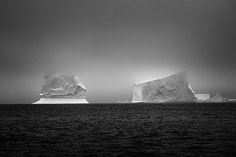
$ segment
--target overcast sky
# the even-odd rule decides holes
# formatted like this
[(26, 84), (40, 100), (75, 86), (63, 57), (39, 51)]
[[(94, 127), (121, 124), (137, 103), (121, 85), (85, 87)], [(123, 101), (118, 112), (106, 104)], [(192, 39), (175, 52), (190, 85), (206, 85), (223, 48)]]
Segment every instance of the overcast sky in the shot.
[(189, 75), (189, 81), (196, 93), (209, 93), (220, 92), (223, 96), (231, 98), (236, 97), (236, 87), (235, 83), (236, 77), (236, 20), (236, 5), (235, 0), (26, 0), (0, 0), (0, 70), (1, 74), (0, 81), (0, 103), (31, 103), (38, 100), (44, 74), (50, 72), (75, 72), (88, 89), (87, 98), (89, 102), (115, 102), (119, 100), (131, 100), (133, 83), (165, 76), (185, 69)]

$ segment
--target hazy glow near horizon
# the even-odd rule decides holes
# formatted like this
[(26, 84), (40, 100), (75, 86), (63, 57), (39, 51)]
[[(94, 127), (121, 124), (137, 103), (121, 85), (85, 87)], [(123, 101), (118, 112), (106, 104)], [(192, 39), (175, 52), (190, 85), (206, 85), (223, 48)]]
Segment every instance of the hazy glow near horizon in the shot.
[(176, 1), (156, 0), (102, 0), (96, 1), (82, 0), (78, 1), (50, 0), (31, 1), (22, 0), (20, 1), (1, 1), (0, 5), (2, 20), (0, 30), (0, 45), (1, 49), (0, 66), (1, 73), (0, 82), (0, 103), (31, 103), (38, 100), (44, 74), (50, 72), (73, 72), (78, 76), (86, 87), (88, 92), (87, 97), (88, 102), (115, 102), (119, 100), (132, 100), (132, 88), (134, 83), (160, 78), (183, 70), (187, 71), (192, 88), (198, 93), (220, 92), (224, 96), (231, 98), (235, 95), (236, 64), (235, 60), (236, 56), (235, 13), (235, 0), (199, 0), (195, 1), (181, 0)]

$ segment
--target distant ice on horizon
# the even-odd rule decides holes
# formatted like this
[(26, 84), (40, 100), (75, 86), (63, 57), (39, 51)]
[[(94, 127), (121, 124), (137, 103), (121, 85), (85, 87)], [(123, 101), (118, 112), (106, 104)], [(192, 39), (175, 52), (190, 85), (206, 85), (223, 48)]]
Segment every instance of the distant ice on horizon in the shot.
[(210, 94), (195, 94), (195, 95), (199, 101), (205, 101), (209, 99), (210, 99)]

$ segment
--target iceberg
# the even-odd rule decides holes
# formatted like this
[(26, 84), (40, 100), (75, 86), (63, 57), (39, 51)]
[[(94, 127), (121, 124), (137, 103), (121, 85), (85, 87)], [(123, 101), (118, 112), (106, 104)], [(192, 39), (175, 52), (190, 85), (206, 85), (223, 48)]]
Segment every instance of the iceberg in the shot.
[(198, 102), (203, 102), (209, 99), (210, 99), (210, 94), (195, 94), (196, 97)]
[(197, 102), (197, 98), (195, 96), (194, 92), (189, 84), (187, 79), (186, 72), (181, 72), (174, 74), (167, 77), (150, 81), (138, 83), (134, 84), (133, 93), (133, 101), (131, 101), (135, 103), (142, 102), (160, 103), (165, 102)]
[(68, 73), (64, 74), (49, 74), (44, 76), (44, 81), (40, 95), (40, 100), (34, 103), (36, 104), (43, 103), (41, 104), (48, 103), (56, 103), (54, 104), (63, 103), (88, 103), (86, 99), (86, 89), (84, 85), (79, 79), (78, 77), (71, 73)]
[(212, 97), (205, 101), (206, 102), (215, 103), (228, 102), (229, 102), (229, 99), (225, 98), (222, 96), (217, 92), (216, 92), (215, 96)]

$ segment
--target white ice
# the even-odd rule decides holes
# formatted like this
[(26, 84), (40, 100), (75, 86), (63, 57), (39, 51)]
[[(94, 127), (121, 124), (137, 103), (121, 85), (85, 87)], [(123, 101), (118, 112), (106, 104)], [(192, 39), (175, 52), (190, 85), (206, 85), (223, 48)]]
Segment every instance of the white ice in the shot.
[(40, 98), (40, 100), (32, 104), (87, 104), (88, 102), (88, 101), (84, 99), (70, 98)]

